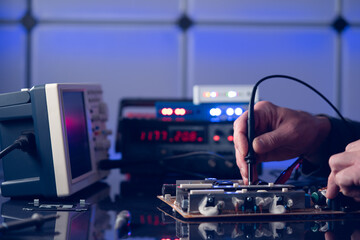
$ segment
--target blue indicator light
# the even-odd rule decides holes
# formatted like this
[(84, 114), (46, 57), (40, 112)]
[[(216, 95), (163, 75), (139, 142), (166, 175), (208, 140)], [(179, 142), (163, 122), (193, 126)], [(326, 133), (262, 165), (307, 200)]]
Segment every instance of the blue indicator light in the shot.
[(230, 116), (234, 115), (235, 112), (233, 108), (227, 108), (226, 113), (229, 117)]
[(243, 113), (243, 109), (241, 108), (237, 108), (235, 109), (235, 113), (238, 117), (239, 116)]
[(222, 111), (221, 110), (220, 108), (211, 108), (209, 113), (210, 113), (211, 116), (220, 116)]

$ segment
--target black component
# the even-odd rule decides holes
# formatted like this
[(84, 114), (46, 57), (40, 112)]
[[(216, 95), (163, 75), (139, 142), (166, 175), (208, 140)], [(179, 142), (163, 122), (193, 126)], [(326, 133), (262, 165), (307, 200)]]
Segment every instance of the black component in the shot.
[(33, 132), (34, 131), (25, 131), (21, 133), (23, 134), (15, 141), (19, 142), (19, 149), (20, 149), (25, 152), (27, 152), (31, 154), (35, 154), (36, 152), (36, 143), (35, 136)]
[(170, 194), (172, 196), (176, 196), (176, 184), (163, 184), (162, 189), (162, 195), (164, 198), (166, 194)]
[(285, 200), (283, 196), (277, 196), (278, 198), (276, 205), (281, 205), (285, 207), (287, 209), (288, 208), (286, 202), (285, 204)]
[(332, 210), (337, 211), (341, 211), (348, 212), (355, 211), (360, 209), (360, 204), (357, 202), (352, 198), (346, 196), (339, 192), (335, 199), (328, 199), (328, 207)]
[(206, 207), (214, 207), (215, 205), (215, 197), (210, 195), (207, 197)]
[(315, 205), (316, 204), (322, 206), (326, 205), (326, 196), (324, 196), (324, 194), (320, 191), (316, 191), (311, 193), (311, 199)]
[(245, 212), (256, 212), (254, 207), (256, 207), (255, 203), (255, 199), (254, 198), (249, 196), (250, 197), (246, 197), (244, 203), (242, 207), (242, 211)]

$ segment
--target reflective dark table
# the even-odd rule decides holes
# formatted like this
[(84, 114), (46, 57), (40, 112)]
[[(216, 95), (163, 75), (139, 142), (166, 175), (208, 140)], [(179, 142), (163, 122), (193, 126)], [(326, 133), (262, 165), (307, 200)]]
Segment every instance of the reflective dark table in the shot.
[[(145, 181), (139, 181), (134, 184), (124, 184), (124, 176), (120, 174), (118, 170), (112, 170), (111, 174), (105, 181), (94, 185), (69, 199), (58, 201), (63, 209), (57, 211), (53, 209), (57, 200), (18, 199), (0, 198), (1, 204), (1, 223), (9, 223), (31, 218), (35, 212), (45, 216), (56, 215), (59, 216), (38, 226), (32, 226), (12, 231), (8, 231), (0, 235), (0, 239), (74, 239), (78, 240), (87, 239), (179, 239), (360, 239), (360, 217), (350, 216), (338, 219), (320, 219), (315, 220), (309, 219), (289, 219), (282, 221), (261, 221), (261, 219), (252, 222), (239, 219), (228, 219), (200, 221), (188, 221), (180, 217), (169, 207), (156, 198), (161, 189), (161, 185), (151, 186)], [(38, 205), (45, 203), (49, 205), (49, 209), (39, 211)], [(68, 203), (76, 206), (70, 211), (66, 209)]]

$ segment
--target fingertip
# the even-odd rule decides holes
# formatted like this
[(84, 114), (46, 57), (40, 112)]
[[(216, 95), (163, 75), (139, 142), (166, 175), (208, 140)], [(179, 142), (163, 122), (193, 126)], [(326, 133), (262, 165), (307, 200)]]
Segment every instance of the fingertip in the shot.
[(329, 199), (333, 199), (337, 196), (338, 192), (330, 189), (328, 188), (327, 192), (326, 193), (326, 198)]
[(244, 178), (246, 176), (247, 176), (245, 169), (242, 167), (240, 169), (241, 176)]
[(237, 150), (236, 153), (236, 162), (240, 172), (242, 178), (245, 184), (246, 181), (247, 183), (247, 166), (245, 161), (243, 157), (239, 156), (239, 152)]
[(244, 177), (242, 177), (244, 186), (245, 185), (248, 185), (248, 178)]
[(339, 188), (336, 184), (335, 180), (335, 176), (333, 172), (332, 171), (330, 175), (329, 175), (327, 187), (326, 196), (329, 199), (334, 199), (337, 195), (340, 189)]
[(244, 183), (244, 185), (247, 185), (248, 183), (247, 172), (246, 167), (245, 169), (242, 165), (240, 168), (240, 171), (241, 177)]
[(247, 170), (247, 166), (245, 167), (241, 167), (240, 170), (241, 175), (244, 183), (244, 185), (248, 185), (249, 180), (248, 177)]

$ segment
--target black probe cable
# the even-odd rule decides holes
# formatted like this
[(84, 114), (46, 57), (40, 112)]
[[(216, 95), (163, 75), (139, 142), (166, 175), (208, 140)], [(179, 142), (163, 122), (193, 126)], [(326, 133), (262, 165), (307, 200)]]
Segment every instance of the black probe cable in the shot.
[(253, 169), (256, 161), (255, 157), (255, 153), (252, 144), (255, 137), (255, 129), (254, 108), (254, 104), (257, 87), (263, 82), (269, 79), (276, 78), (282, 78), (295, 81), (309, 88), (319, 95), (324, 101), (328, 103), (331, 107), (338, 115), (345, 124), (350, 131), (351, 132), (350, 126), (348, 122), (342, 115), (338, 109), (326, 98), (323, 94), (307, 83), (297, 78), (285, 75), (270, 75), (261, 79), (254, 85), (251, 96), (248, 109), (248, 152), (245, 160), (248, 166), (248, 175), (249, 185), (251, 185), (253, 181)]
[(0, 159), (1, 159), (8, 154), (14, 150), (18, 148), (19, 148), (20, 144), (20, 143), (15, 141), (15, 142), (10, 145), (4, 149), (0, 152)]
[(28, 152), (32, 153), (36, 151), (35, 141), (35, 137), (33, 133), (31, 132), (23, 132), (19, 137), (19, 138), (15, 140), (12, 144), (7, 147), (0, 152), (0, 159), (1, 159), (11, 152), (16, 149), (20, 149), (24, 151), (24, 152)]

